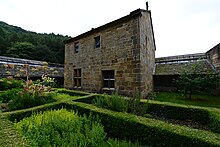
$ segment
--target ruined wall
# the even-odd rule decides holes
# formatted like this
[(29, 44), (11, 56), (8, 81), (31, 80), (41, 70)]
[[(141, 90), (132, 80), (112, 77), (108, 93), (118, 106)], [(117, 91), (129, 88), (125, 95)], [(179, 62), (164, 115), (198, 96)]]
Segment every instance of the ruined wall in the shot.
[(156, 48), (155, 46), (153, 30), (151, 22), (152, 22), (150, 14), (150, 12), (142, 12), (142, 16), (140, 19), (140, 58), (141, 62), (140, 67), (141, 87), (140, 85), (141, 95), (144, 97), (148, 95), (149, 93), (153, 91), (153, 70), (155, 62), (155, 52)]
[[(142, 19), (143, 14), (126, 21), (116, 24), (94, 33), (77, 40), (70, 42), (65, 45), (65, 73), (64, 86), (67, 88), (73, 88), (73, 68), (81, 68), (82, 72), (82, 81), (81, 90), (92, 92), (103, 92), (102, 77), (102, 70), (115, 70), (115, 91), (123, 95), (129, 95), (131, 96), (137, 92), (144, 94), (143, 93), (148, 93), (148, 90), (152, 90), (152, 73), (151, 71), (153, 67), (154, 57), (154, 52), (151, 51), (152, 45), (152, 31), (145, 31), (145, 29), (149, 29), (149, 25), (143, 25), (143, 23), (148, 23), (149, 19), (147, 15)], [(99, 36), (101, 37), (101, 47), (94, 49), (94, 37)], [(78, 53), (74, 53), (74, 43), (79, 41), (80, 50)], [(144, 45), (145, 42), (145, 38), (149, 39), (149, 43)], [(140, 20), (143, 26), (140, 30)], [(150, 33), (145, 35), (140, 35), (140, 33)], [(141, 37), (144, 42), (140, 41)], [(141, 13), (148, 13), (147, 11)], [(140, 48), (141, 52), (142, 55), (140, 55)], [(148, 19), (146, 22), (144, 19)], [(143, 55), (146, 53), (148, 55)], [(149, 70), (146, 68), (150, 68)]]

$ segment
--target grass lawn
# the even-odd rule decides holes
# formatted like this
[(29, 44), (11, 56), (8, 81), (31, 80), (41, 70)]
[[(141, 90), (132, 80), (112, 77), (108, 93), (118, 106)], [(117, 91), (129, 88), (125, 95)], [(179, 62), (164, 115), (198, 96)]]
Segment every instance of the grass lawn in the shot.
[(164, 102), (168, 102), (180, 104), (189, 105), (200, 106), (207, 107), (211, 107), (220, 108), (220, 97), (208, 95), (192, 95), (192, 97), (191, 99), (183, 97), (181, 93), (167, 92), (159, 92), (154, 100)]
[(28, 146), (28, 144), (26, 140), (21, 136), (22, 135), (18, 133), (13, 126), (13, 123), (10, 121), (6, 119), (0, 118), (0, 146), (3, 147), (24, 147)]

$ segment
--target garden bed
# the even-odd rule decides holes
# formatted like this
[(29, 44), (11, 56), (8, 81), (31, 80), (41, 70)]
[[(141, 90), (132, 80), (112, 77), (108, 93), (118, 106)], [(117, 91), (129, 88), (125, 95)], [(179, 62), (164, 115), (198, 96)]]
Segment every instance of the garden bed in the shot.
[[(42, 111), (53, 110), (58, 110), (64, 108), (68, 109), (70, 111), (75, 111), (81, 116), (85, 115), (88, 116), (92, 114), (94, 116), (98, 116), (103, 126), (108, 138), (112, 138), (103, 146), (110, 146), (119, 144), (117, 140), (129, 140), (134, 143), (138, 141), (137, 146), (141, 145), (152, 146), (220, 146), (220, 118), (218, 109), (214, 109), (199, 107), (188, 106), (162, 102), (148, 100), (140, 101), (132, 101), (134, 105), (129, 105), (135, 109), (143, 106), (147, 106), (146, 113), (142, 113), (142, 109), (137, 111), (129, 110), (132, 114), (125, 112), (115, 112), (121, 109), (123, 110), (127, 110), (122, 103), (123, 101), (115, 99), (115, 104), (111, 104), (120, 108), (113, 111), (105, 108), (101, 108), (94, 105), (93, 103), (97, 97), (101, 98), (105, 95), (93, 94), (62, 89), (56, 90), (57, 96), (56, 102), (46, 104), (26, 109), (13, 111), (11, 112), (0, 113), (1, 118), (5, 120), (8, 119), (14, 122), (17, 122), (25, 118)], [(128, 146), (127, 141), (122, 141), (125, 145), (123, 146)], [(142, 116), (133, 115), (136, 113), (142, 114)], [(127, 98), (123, 99), (127, 101)]]

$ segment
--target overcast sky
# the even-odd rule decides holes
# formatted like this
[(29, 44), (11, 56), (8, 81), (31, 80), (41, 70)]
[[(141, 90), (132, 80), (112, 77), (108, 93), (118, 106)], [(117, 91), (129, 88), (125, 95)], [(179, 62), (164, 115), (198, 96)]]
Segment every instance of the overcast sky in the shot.
[[(130, 12), (139, 8), (143, 9), (147, 8), (145, 4), (147, 0), (70, 0), (0, 0), (0, 20), (12, 25), (18, 26), (24, 29), (40, 33), (52, 33), (66, 35), (73, 37), (114, 20), (129, 14)], [(148, 0), (149, 4), (149, 9), (152, 13), (152, 17), (155, 36), (156, 48), (156, 57), (168, 56), (186, 54), (206, 52), (220, 42), (220, 0)]]

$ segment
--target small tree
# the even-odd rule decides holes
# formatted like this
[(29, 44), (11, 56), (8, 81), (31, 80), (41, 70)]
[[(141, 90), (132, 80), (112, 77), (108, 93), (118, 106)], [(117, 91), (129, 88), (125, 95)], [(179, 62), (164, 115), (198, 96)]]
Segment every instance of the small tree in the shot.
[(197, 62), (196, 62), (192, 65), (183, 69), (182, 73), (180, 75), (179, 79), (177, 80), (177, 84), (182, 93), (186, 96), (188, 95), (191, 100), (192, 94), (198, 93), (209, 92), (214, 89), (219, 85), (220, 79), (219, 75), (216, 72), (212, 71), (204, 71), (204, 68), (200, 61), (199, 61)]

